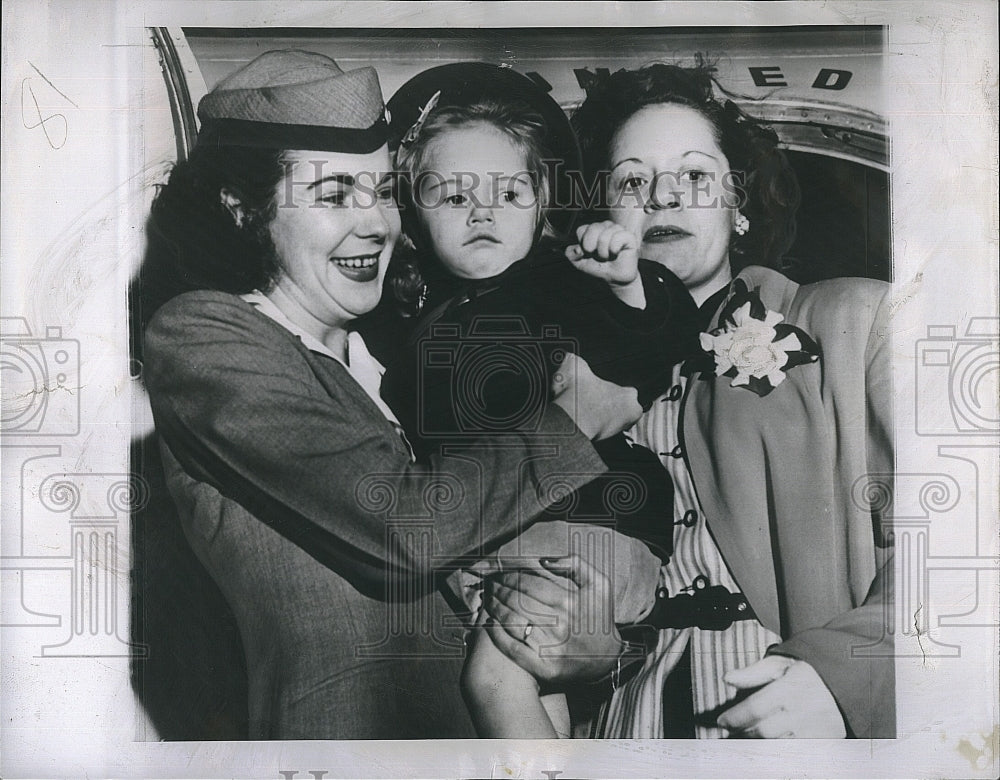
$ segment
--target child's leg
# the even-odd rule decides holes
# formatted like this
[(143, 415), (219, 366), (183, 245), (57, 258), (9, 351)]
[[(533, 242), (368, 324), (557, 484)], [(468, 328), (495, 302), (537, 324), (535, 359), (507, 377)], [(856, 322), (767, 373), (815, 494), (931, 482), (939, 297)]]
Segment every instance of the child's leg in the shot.
[[(529, 739), (554, 738), (558, 735), (539, 694), (539, 686), (534, 677), (498, 650), (482, 627), (471, 631), (469, 651), (462, 674), (462, 692), (479, 736), (485, 738)], [(568, 732), (568, 709), (565, 716), (564, 732)]]
[(553, 693), (540, 696), (540, 700), (552, 725), (554, 730), (559, 738), (570, 738), (572, 728), (568, 703), (566, 695), (562, 693)]

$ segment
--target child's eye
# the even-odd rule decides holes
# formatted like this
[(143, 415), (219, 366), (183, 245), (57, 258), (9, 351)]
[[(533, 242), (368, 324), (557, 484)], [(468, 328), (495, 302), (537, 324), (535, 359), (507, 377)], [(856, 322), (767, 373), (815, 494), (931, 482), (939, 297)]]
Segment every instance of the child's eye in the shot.
[(394, 187), (387, 185), (376, 190), (376, 195), (379, 200), (385, 202), (390, 202), (394, 200)]
[(681, 179), (690, 182), (697, 182), (706, 179), (708, 175), (705, 171), (697, 170), (689, 170), (681, 173)]
[(462, 194), (456, 194), (445, 197), (444, 202), (450, 205), (456, 206), (463, 205), (467, 202), (466, 196)]
[(515, 190), (511, 189), (506, 191), (501, 194), (501, 199), (505, 202), (511, 203), (519, 199), (519, 193)]

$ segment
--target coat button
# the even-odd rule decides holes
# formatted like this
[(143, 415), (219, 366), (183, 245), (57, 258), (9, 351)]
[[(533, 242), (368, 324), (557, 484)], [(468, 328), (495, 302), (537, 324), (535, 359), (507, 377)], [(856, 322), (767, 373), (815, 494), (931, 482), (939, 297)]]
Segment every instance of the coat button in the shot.
[(687, 510), (681, 519), (674, 521), (674, 525), (682, 525), (686, 527), (693, 527), (696, 523), (698, 518), (698, 514), (696, 510)]
[(670, 389), (667, 395), (667, 401), (677, 401), (681, 398), (682, 394), (682, 389), (681, 385), (673, 385)]
[(676, 458), (682, 458), (684, 455), (684, 451), (681, 445), (677, 444), (669, 453), (671, 457)]

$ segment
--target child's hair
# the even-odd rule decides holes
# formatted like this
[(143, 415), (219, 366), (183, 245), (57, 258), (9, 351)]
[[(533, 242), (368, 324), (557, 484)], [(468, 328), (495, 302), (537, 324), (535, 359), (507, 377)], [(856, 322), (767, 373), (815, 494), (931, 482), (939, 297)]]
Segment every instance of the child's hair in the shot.
[(546, 124), (542, 116), (525, 103), (517, 100), (502, 100), (490, 98), (459, 106), (443, 106), (432, 110), (424, 120), (412, 141), (401, 144), (396, 154), (396, 170), (401, 176), (397, 193), (402, 213), (403, 231), (417, 249), (412, 255), (404, 250), (398, 253), (386, 281), (403, 310), (412, 312), (423, 291), (426, 278), (440, 273), (440, 268), (430, 267), (437, 263), (427, 243), (426, 232), (418, 216), (413, 189), (419, 185), (421, 175), (430, 170), (432, 142), (450, 130), (478, 125), (490, 127), (503, 135), (523, 154), (526, 170), (531, 176), (538, 204), (538, 217), (533, 245), (543, 238), (554, 238), (558, 235), (546, 216), (552, 199), (549, 190), (550, 177), (546, 161), (552, 159), (545, 142)]
[(550, 202), (549, 183), (550, 179), (546, 161), (551, 158), (545, 143), (546, 125), (541, 115), (521, 101), (485, 99), (468, 105), (456, 106), (445, 106), (432, 110), (411, 142), (402, 144), (397, 151), (396, 167), (403, 177), (401, 192), (405, 233), (420, 246), (423, 238), (422, 227), (416, 218), (412, 188), (419, 183), (420, 176), (429, 170), (431, 143), (449, 130), (483, 124), (502, 134), (523, 154), (526, 169), (531, 176), (539, 206), (536, 240), (543, 235), (552, 237), (556, 234), (546, 216)]

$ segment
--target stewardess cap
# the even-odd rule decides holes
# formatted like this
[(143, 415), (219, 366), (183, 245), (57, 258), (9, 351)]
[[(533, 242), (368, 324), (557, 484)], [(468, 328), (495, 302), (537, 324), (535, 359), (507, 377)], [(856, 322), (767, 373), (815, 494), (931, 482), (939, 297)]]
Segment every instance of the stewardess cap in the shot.
[(299, 50), (277, 50), (260, 55), (218, 83), (199, 103), (198, 114), (201, 123), (198, 144), (227, 145), (329, 151), (363, 154), (376, 150), (388, 140), (383, 98), (375, 68), (367, 67), (345, 72), (332, 59), (317, 53)]

